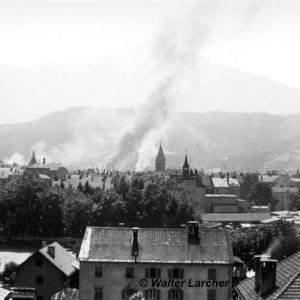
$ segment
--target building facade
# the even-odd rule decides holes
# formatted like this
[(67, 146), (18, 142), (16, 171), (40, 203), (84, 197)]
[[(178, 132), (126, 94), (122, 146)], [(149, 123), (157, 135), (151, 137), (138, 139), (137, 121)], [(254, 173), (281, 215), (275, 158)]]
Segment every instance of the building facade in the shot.
[[(166, 229), (110, 228), (88, 227), (83, 240), (79, 256), (80, 268), (79, 300), (128, 299), (134, 293), (138, 291), (143, 292), (145, 299), (149, 299), (224, 300), (231, 299), (231, 283), (233, 260), (232, 249), (229, 231), (223, 230), (199, 229), (199, 222), (189, 222), (186, 229)], [(205, 282), (199, 287), (195, 286), (195, 282)], [(166, 282), (159, 286), (158, 282)], [(173, 282), (177, 282), (176, 287)]]

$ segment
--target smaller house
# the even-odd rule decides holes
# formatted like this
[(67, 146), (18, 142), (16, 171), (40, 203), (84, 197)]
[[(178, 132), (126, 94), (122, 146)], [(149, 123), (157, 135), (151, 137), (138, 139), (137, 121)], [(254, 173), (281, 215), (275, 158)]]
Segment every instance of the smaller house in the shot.
[(37, 300), (50, 300), (52, 295), (66, 287), (78, 288), (79, 274), (79, 268), (78, 263), (75, 257), (58, 243), (55, 242), (39, 250), (33, 254), (19, 266), (16, 271), (16, 286), (21, 287), (28, 287), (35, 288), (37, 295)]

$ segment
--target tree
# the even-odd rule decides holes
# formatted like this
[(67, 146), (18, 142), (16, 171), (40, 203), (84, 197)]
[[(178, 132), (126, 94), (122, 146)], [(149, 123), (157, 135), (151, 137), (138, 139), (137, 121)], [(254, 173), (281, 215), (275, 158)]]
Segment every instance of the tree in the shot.
[(83, 187), (81, 181), (80, 181), (78, 185), (78, 190), (81, 192), (83, 192)]
[(254, 227), (237, 229), (232, 232), (233, 246), (233, 253), (245, 262), (249, 269), (254, 269), (254, 255), (264, 254), (263, 253), (271, 255), (274, 258), (280, 260), (295, 253), (299, 250), (300, 243), (300, 239), (294, 224), (292, 223), (281, 220), (273, 224), (257, 226)]
[(278, 201), (278, 200), (273, 197), (271, 188), (266, 184), (261, 182), (257, 182), (251, 187), (250, 192), (247, 198), (248, 201), (253, 202), (258, 205), (266, 205), (271, 204), (271, 206), (272, 210)]
[(244, 179), (242, 183), (241, 184), (240, 190), (241, 198), (246, 199), (247, 199), (251, 190), (252, 186), (258, 182), (258, 174), (256, 173), (246, 173), (243, 179)]
[(2, 271), (1, 276), (4, 282), (10, 285), (14, 285), (15, 283), (15, 278), (16, 274), (15, 273), (18, 266), (15, 262), (12, 261), (7, 263), (4, 266), (3, 273)]
[(90, 198), (88, 198), (83, 194), (79, 191), (66, 191), (64, 195), (65, 199), (62, 206), (62, 210), (64, 231), (64, 236), (77, 236), (82, 237), (85, 231), (86, 227), (90, 225), (92, 217), (93, 208), (93, 204)]
[(291, 194), (290, 197), (291, 197), (290, 199), (289, 210), (294, 211), (300, 210), (300, 195), (295, 195)]

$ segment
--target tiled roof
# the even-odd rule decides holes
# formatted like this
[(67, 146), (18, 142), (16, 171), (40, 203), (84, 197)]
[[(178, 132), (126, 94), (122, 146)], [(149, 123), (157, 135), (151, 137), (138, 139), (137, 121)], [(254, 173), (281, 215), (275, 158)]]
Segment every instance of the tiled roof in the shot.
[[(143, 229), (138, 230), (139, 253), (137, 258), (137, 262), (144, 262), (153, 263), (157, 262), (164, 263), (232, 263), (232, 250), (230, 233), (226, 230), (212, 229), (199, 229), (200, 244), (196, 245), (187, 244), (187, 229)], [(134, 261), (132, 254), (132, 239), (133, 233), (131, 228), (87, 227), (87, 229), (82, 243), (79, 256), (79, 260), (99, 261), (108, 262), (130, 262)]]
[(64, 167), (60, 164), (51, 163), (49, 164), (43, 164), (38, 163), (25, 167), (28, 169), (49, 169), (51, 171), (55, 171), (59, 169), (60, 167)]
[(250, 278), (246, 279), (239, 284), (235, 288), (238, 293), (246, 300), (280, 300), (295, 299), (299, 300), (300, 298), (300, 251), (295, 254), (282, 261), (277, 264), (276, 277), (276, 289), (270, 294), (267, 297), (263, 298), (256, 293), (254, 288), (255, 284), (255, 277)]
[[(60, 270), (67, 276), (70, 276), (76, 269), (72, 264), (76, 259), (71, 253), (66, 250), (66, 249), (56, 242), (53, 243), (39, 250), (40, 253), (45, 257)], [(53, 258), (48, 254), (47, 249), (48, 251), (48, 246), (52, 246), (55, 247), (55, 257)]]
[(202, 217), (203, 222), (241, 222), (245, 223), (252, 222), (259, 222), (263, 220), (270, 219), (271, 217), (270, 213), (206, 213), (208, 214), (203, 214)]
[(77, 289), (66, 288), (61, 291), (57, 293), (51, 297), (51, 300), (79, 300), (79, 290)]
[(227, 178), (219, 178), (213, 177), (212, 180), (213, 186), (217, 188), (225, 187), (228, 188), (229, 186), (227, 180)]

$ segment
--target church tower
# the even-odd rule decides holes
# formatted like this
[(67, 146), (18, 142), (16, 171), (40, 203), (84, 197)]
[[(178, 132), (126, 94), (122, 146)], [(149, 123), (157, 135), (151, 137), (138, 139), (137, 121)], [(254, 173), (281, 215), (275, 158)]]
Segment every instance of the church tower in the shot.
[(166, 160), (162, 147), (161, 142), (160, 145), (158, 153), (156, 157), (155, 166), (155, 171), (158, 172), (164, 172), (165, 170)]
[(35, 158), (35, 153), (34, 150), (31, 158), (31, 159), (29, 163), (29, 166), (37, 163), (36, 156)]
[(189, 165), (188, 163), (187, 154), (186, 152), (185, 160), (183, 166), (183, 172), (182, 174), (184, 179), (186, 179), (190, 177)]

